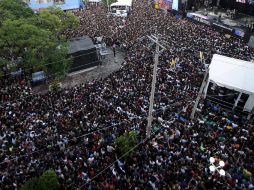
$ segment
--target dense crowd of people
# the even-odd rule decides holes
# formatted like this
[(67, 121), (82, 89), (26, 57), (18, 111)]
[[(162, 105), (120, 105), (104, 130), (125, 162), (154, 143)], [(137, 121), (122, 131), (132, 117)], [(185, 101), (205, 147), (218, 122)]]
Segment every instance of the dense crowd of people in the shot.
[[(171, 15), (155, 11), (147, 1), (137, 0), (128, 18), (114, 18), (107, 14), (106, 10), (100, 6), (96, 6), (74, 13), (81, 19), (80, 27), (74, 31), (65, 31), (68, 38), (86, 35), (93, 37), (102, 37), (109, 46), (114, 42), (126, 48), (126, 58), (120, 69), (104, 79), (95, 80), (79, 86), (45, 94), (31, 95), (30, 88), (22, 79), (14, 86), (2, 81), (1, 88), (0, 121), (0, 189), (18, 189), (24, 182), (48, 169), (54, 170), (58, 175), (62, 189), (103, 189), (107, 190), (120, 189), (163, 189), (167, 190), (194, 189), (254, 189), (253, 172), (254, 148), (254, 127), (248, 124), (246, 118), (225, 110), (204, 99), (200, 101), (195, 119), (191, 120), (190, 115), (193, 104), (204, 76), (204, 66), (200, 63), (199, 52), (204, 52), (205, 59), (208, 64), (215, 53), (246, 60), (252, 60), (254, 56), (254, 51), (246, 45), (239, 39), (227, 38), (213, 29), (206, 26), (193, 23), (183, 18), (177, 18)], [(160, 56), (154, 106), (154, 117), (152, 135), (150, 139), (146, 139), (146, 130), (152, 74), (154, 49), (145, 35), (159, 33), (167, 48)], [(134, 155), (127, 160), (123, 159), (114, 143), (116, 138), (127, 131), (136, 131), (138, 135), (138, 144), (135, 148)], [(209, 157), (214, 157), (217, 164), (220, 159), (225, 162), (225, 176), (220, 176), (217, 172), (211, 173), (209, 169)], [(171, 60), (177, 60), (174, 65)]]

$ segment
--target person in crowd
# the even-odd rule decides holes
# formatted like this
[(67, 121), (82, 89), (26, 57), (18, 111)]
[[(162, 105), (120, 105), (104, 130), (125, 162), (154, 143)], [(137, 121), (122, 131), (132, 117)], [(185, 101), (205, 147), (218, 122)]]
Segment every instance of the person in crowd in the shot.
[[(119, 70), (102, 79), (94, 80), (77, 86), (43, 94), (32, 94), (30, 86), (26, 78), (14, 79), (10, 77), (1, 78), (0, 107), (0, 189), (16, 189), (31, 177), (40, 176), (44, 170), (51, 169), (57, 173), (62, 189), (101, 189), (105, 190), (122, 189), (149, 189), (153, 190), (208, 189), (254, 189), (254, 181), (253, 177), (254, 169), (254, 130), (253, 125), (248, 124), (246, 118), (226, 110), (204, 98), (200, 102), (195, 120), (190, 119), (193, 102), (196, 98), (204, 76), (204, 68), (200, 61), (200, 52), (203, 52), (206, 63), (210, 63), (213, 53), (220, 54), (240, 59), (251, 60), (254, 52), (240, 39), (227, 38), (210, 27), (193, 23), (185, 19), (177, 19), (169, 14), (165, 18), (163, 13), (155, 11), (146, 1), (136, 0), (129, 16), (125, 19), (117, 17), (107, 16), (107, 10), (101, 6), (94, 6), (87, 10), (75, 11), (80, 20), (80, 27), (76, 30), (68, 30), (65, 34), (69, 38), (87, 35), (93, 38), (101, 36), (108, 45), (112, 45), (115, 41), (126, 48), (126, 54), (125, 61)], [(154, 57), (154, 45), (145, 37), (151, 34), (161, 34), (167, 48), (160, 56), (154, 104), (154, 115), (152, 135), (150, 139), (146, 139), (146, 130)], [(132, 157), (127, 160), (123, 160), (114, 142), (116, 138), (128, 131), (136, 131), (138, 135), (138, 145), (135, 149)], [(223, 159), (224, 163), (225, 176), (219, 176), (218, 172), (209, 172), (209, 157), (215, 157), (216, 163)]]

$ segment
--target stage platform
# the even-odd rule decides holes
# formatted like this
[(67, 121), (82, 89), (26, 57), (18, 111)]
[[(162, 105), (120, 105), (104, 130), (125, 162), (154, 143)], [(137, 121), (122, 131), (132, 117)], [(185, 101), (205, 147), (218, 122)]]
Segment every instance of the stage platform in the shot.
[(215, 14), (215, 12), (210, 10), (210, 11), (205, 10), (207, 9), (202, 9), (198, 11), (195, 13), (199, 13), (205, 15), (207, 14), (211, 19), (218, 19), (219, 17), (219, 15), (221, 15), (221, 19), (223, 23), (229, 25), (233, 27), (237, 26), (238, 27), (246, 27), (247, 24), (251, 24), (252, 22), (254, 25), (254, 18), (253, 16), (245, 15), (240, 13), (236, 15), (234, 19), (230, 17), (232, 16), (229, 14), (224, 10), (218, 10), (217, 14)]
[(242, 14), (234, 15), (229, 14), (225, 11), (221, 10), (218, 10), (216, 14), (212, 9), (209, 10), (205, 9), (201, 9), (201, 10), (193, 12), (188, 12), (187, 14), (187, 18), (191, 19), (191, 20), (199, 22), (210, 26), (215, 28), (220, 31), (231, 35), (236, 37), (243, 38), (247, 43), (254, 31), (254, 17)]

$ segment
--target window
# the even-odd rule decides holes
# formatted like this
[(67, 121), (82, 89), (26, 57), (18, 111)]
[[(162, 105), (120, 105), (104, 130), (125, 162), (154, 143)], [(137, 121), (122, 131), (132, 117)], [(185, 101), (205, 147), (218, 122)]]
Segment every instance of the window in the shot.
[(49, 3), (53, 1), (51, 0), (36, 0), (36, 3), (39, 4)]
[(64, 4), (65, 2), (65, 0), (54, 0), (54, 4)]

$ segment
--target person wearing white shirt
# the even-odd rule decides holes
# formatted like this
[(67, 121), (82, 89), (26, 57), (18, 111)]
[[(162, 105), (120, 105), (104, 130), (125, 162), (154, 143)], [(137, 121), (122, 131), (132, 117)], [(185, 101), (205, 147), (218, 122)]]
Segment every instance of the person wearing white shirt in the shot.
[(107, 145), (107, 152), (112, 153), (113, 151), (114, 150), (116, 149), (112, 147), (113, 146)]

